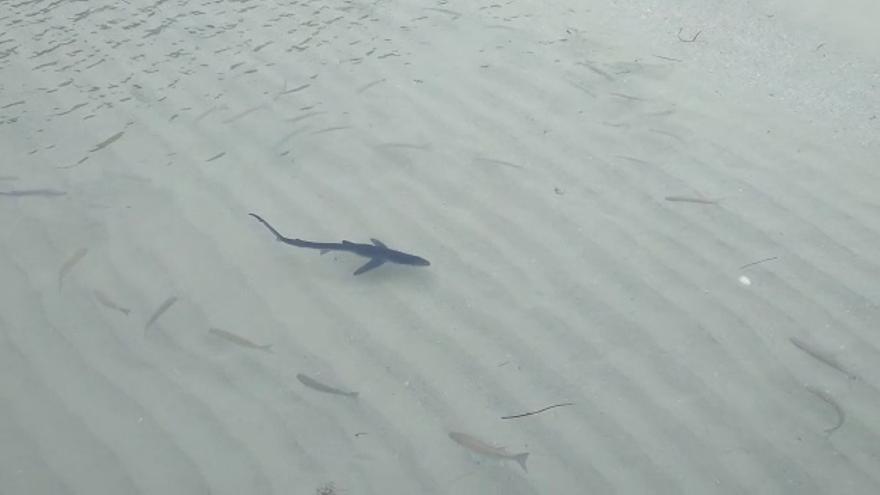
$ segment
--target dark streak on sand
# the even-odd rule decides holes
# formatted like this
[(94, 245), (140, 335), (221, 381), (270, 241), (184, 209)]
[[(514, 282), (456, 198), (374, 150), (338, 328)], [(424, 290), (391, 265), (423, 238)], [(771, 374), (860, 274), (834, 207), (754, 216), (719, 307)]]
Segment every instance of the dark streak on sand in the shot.
[(554, 408), (574, 405), (574, 403), (567, 402), (563, 403), (555, 404), (551, 405), (538, 410), (533, 411), (520, 414), (506, 416), (502, 416), (501, 419), (513, 419), (525, 417), (538, 414)]
[(383, 78), (366, 84), (360, 87), (356, 90), (356, 93), (360, 94), (377, 85), (381, 83), (386, 81), (387, 80)]
[(845, 413), (838, 403), (829, 394), (819, 389), (807, 385), (806, 389), (827, 403), (835, 410), (837, 417), (837, 422), (830, 428), (825, 429), (825, 432), (829, 434), (834, 432), (842, 426), (845, 420)]
[(156, 309), (152, 315), (147, 321), (144, 327), (144, 332), (154, 323), (176, 302), (178, 298), (176, 296), (172, 296), (167, 299)]
[(670, 196), (667, 196), (663, 199), (670, 202), (683, 202), (700, 204), (713, 205), (717, 205), (719, 200), (708, 199), (696, 197)]
[(80, 103), (71, 107), (70, 109), (54, 114), (56, 116), (63, 116), (71, 113), (74, 111), (87, 105), (87, 103)]
[(60, 267), (57, 279), (59, 292), (61, 290), (64, 279), (74, 266), (82, 260), (88, 252), (88, 248), (80, 248), (71, 255)]
[(350, 126), (334, 126), (336, 127), (331, 127), (315, 131), (310, 134), (314, 135), (326, 133), (342, 130), (344, 130), (350, 128)]
[(474, 161), (484, 163), (495, 165), (498, 165), (521, 170), (525, 168), (521, 165), (516, 164), (511, 162), (496, 159), (476, 157)]
[(285, 90), (279, 93), (276, 97), (276, 99), (279, 97), (289, 94), (301, 91), (311, 86), (307, 83), (291, 89)]
[(399, 142), (390, 142), (376, 145), (375, 148), (380, 149), (408, 149), (425, 151), (430, 149), (431, 145), (427, 143), (425, 144), (415, 144)]
[(287, 122), (294, 123), (323, 113), (325, 112), (316, 111), (312, 111), (314, 112), (309, 112), (299, 116), (286, 119), (284, 120)]
[(242, 111), (235, 115), (221, 122), (225, 124), (231, 123), (244, 117), (248, 115), (265, 107), (265, 104), (261, 104), (256, 106), (255, 106), (246, 110)]
[(20, 190), (0, 191), (0, 195), (12, 197), (52, 197), (63, 196), (68, 194), (64, 191), (49, 189), (35, 189), (31, 190)]
[(791, 343), (811, 357), (836, 370), (844, 374), (851, 379), (856, 380), (858, 377), (844, 368), (834, 357), (828, 356), (808, 346), (807, 344), (796, 338), (793, 337), (789, 339)]
[(740, 269), (744, 269), (753, 266), (764, 263), (770, 261), (777, 260), (779, 256), (772, 256), (774, 257), (770, 257), (746, 264), (741, 266)]

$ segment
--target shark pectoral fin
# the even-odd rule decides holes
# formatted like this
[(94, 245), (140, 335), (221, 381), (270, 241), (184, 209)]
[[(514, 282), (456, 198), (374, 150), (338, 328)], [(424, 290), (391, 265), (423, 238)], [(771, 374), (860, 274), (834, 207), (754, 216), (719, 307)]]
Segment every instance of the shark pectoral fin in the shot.
[(385, 261), (379, 258), (372, 258), (366, 263), (357, 269), (354, 273), (355, 276), (361, 274), (378, 267), (384, 264)]
[(377, 239), (373, 238), (371, 238), (372, 243), (377, 246), (385, 248), (387, 248), (387, 246), (381, 241)]
[(331, 251), (328, 249), (321, 249), (320, 252), (321, 255), (325, 255), (327, 253)]

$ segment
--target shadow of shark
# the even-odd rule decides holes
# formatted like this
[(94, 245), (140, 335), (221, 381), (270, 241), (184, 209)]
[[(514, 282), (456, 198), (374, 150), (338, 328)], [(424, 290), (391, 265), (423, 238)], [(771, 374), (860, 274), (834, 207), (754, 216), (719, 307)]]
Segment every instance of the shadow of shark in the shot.
[(338, 243), (315, 242), (285, 237), (281, 234), (265, 220), (257, 214), (251, 213), (249, 214), (260, 222), (274, 234), (277, 240), (293, 246), (320, 250), (322, 254), (331, 251), (349, 252), (370, 259), (366, 263), (357, 269), (353, 274), (358, 275), (379, 267), (386, 263), (392, 263), (411, 266), (429, 266), (430, 262), (424, 258), (389, 248), (383, 243), (376, 239), (371, 239), (372, 244), (355, 243), (345, 240)]

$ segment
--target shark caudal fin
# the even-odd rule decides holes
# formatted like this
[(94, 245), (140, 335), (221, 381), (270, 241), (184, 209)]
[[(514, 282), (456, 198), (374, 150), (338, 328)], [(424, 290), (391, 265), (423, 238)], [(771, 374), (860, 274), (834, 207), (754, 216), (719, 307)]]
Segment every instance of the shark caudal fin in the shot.
[(275, 235), (278, 240), (283, 240), (287, 238), (281, 234), (264, 219), (258, 215), (253, 213), (248, 214), (253, 217), (262, 224)]

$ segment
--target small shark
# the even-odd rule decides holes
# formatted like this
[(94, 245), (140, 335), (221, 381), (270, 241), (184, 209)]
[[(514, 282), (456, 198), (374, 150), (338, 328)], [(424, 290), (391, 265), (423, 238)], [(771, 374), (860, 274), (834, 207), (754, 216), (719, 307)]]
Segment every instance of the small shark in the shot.
[(329, 251), (339, 251), (350, 252), (369, 259), (370, 260), (355, 271), (353, 275), (359, 275), (378, 267), (387, 262), (412, 266), (429, 266), (431, 262), (418, 256), (391, 249), (377, 239), (371, 239), (372, 244), (355, 243), (345, 240), (340, 243), (315, 242), (289, 238), (282, 235), (265, 220), (257, 214), (251, 213), (249, 214), (260, 222), (275, 235), (277, 240), (298, 247), (317, 249), (323, 254)]

